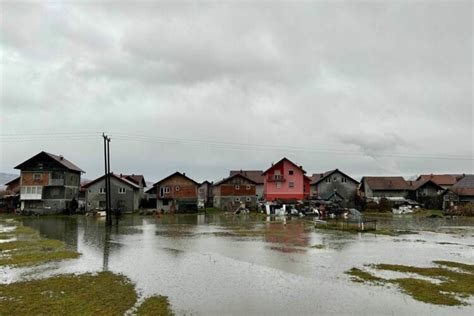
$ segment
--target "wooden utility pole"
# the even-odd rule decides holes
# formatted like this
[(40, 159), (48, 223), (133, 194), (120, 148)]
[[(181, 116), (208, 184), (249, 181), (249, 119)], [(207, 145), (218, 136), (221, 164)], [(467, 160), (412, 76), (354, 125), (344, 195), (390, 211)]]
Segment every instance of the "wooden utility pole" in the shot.
[(110, 190), (111, 192), (110, 183), (110, 151), (109, 153), (110, 148), (109, 143), (110, 143), (110, 139), (104, 132), (102, 136), (104, 140), (104, 152), (105, 174), (105, 187), (106, 193), (105, 191), (106, 199), (106, 225), (108, 226), (112, 225), (111, 206), (111, 199)]

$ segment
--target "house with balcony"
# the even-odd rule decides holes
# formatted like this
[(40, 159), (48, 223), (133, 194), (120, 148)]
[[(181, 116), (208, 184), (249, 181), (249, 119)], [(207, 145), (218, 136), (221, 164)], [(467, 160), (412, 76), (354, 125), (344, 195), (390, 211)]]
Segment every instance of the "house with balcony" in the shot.
[(184, 212), (197, 211), (198, 197), (198, 191), (199, 183), (188, 177), (187, 177), (185, 173), (176, 172), (155, 183), (153, 186), (157, 196), (157, 209), (166, 212)]
[[(114, 210), (118, 210), (124, 212), (134, 211), (139, 209), (140, 202), (144, 195), (143, 184), (145, 183), (143, 175), (137, 175), (133, 177), (129, 175), (118, 174), (110, 173), (110, 187), (111, 208)], [(82, 187), (85, 191), (85, 207), (86, 211), (98, 210), (102, 210), (106, 208), (106, 177), (104, 175), (83, 185)]]
[(24, 211), (33, 211), (41, 214), (58, 213), (70, 209), (72, 200), (77, 201), (79, 195), (81, 176), (84, 171), (68, 160), (60, 155), (56, 155), (42, 151), (14, 168), (20, 170), (20, 208)]
[(307, 173), (304, 169), (286, 158), (282, 158), (281, 160), (274, 164), (265, 171), (263, 172), (264, 180), (264, 197), (266, 201), (273, 201), (277, 200), (284, 201), (291, 201), (307, 199), (310, 195), (310, 183), (311, 179), (305, 175)]
[(251, 179), (244, 176), (240, 173), (235, 174), (215, 183), (213, 187), (214, 207), (229, 211), (234, 211), (241, 206), (251, 209), (257, 209), (257, 200), (256, 187), (257, 183)]

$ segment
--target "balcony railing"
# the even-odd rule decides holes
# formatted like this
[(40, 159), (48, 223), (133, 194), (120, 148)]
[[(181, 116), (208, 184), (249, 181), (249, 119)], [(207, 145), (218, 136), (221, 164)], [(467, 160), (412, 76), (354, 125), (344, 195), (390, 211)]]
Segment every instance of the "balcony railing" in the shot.
[(284, 176), (280, 175), (271, 175), (267, 176), (267, 181), (270, 182), (285, 182), (286, 180)]
[(49, 185), (54, 186), (60, 186), (64, 185), (64, 179), (50, 179), (49, 181)]

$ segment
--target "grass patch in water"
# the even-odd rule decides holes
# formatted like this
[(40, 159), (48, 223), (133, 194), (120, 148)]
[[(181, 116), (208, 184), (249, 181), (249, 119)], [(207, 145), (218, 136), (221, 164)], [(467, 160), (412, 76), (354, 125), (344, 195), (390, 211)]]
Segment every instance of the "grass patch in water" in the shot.
[(325, 245), (321, 244), (317, 244), (310, 246), (310, 248), (321, 249), (325, 249), (326, 247)]
[(348, 271), (344, 272), (347, 274), (351, 276), (351, 280), (354, 282), (361, 283), (367, 282), (372, 283), (382, 283), (386, 281), (382, 278), (375, 276), (370, 273), (357, 268), (353, 268)]
[(136, 314), (139, 316), (148, 315), (157, 315), (162, 316), (175, 315), (172, 311), (167, 297), (163, 296), (154, 296), (148, 298), (141, 304), (137, 310)]
[(56, 315), (92, 315), (96, 314), (115, 315), (122, 315), (135, 304), (137, 297), (134, 286), (126, 277), (108, 272), (102, 272), (95, 275), (90, 274), (76, 275), (62, 275), (46, 279), (19, 282), (6, 285), (0, 285), (0, 309), (2, 314), (9, 315), (39, 315), (43, 314)]
[(41, 239), (38, 232), (31, 228), (23, 226), (19, 226), (13, 231), (16, 237), (19, 237), (23, 240), (15, 240), (13, 241), (0, 243), (0, 266), (10, 265), (13, 266), (20, 266), (31, 265), (53, 261), (78, 258), (79, 257), (79, 253), (67, 250), (64, 242), (58, 240), (46, 239)]
[(413, 274), (433, 279), (439, 280), (441, 282), (433, 283), (428, 280), (412, 277), (389, 279), (380, 278), (368, 272), (363, 271), (357, 268), (353, 268), (345, 273), (353, 276), (352, 281), (360, 283), (378, 283), (376, 284), (389, 283), (396, 284), (402, 291), (419, 301), (432, 304), (453, 306), (460, 305), (466, 305), (466, 299), (474, 295), (474, 265), (449, 261), (433, 261), (438, 267), (419, 267), (402, 265), (386, 264), (369, 265), (374, 269), (388, 271)]

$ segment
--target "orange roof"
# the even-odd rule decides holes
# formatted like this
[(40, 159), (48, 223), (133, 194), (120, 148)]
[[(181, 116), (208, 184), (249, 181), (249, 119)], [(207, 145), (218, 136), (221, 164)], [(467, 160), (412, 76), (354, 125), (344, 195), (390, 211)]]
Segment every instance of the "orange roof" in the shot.
[(427, 174), (423, 175), (419, 175), (418, 180), (431, 180), (437, 184), (440, 185), (450, 186), (455, 184), (459, 179), (462, 175), (446, 174)]

